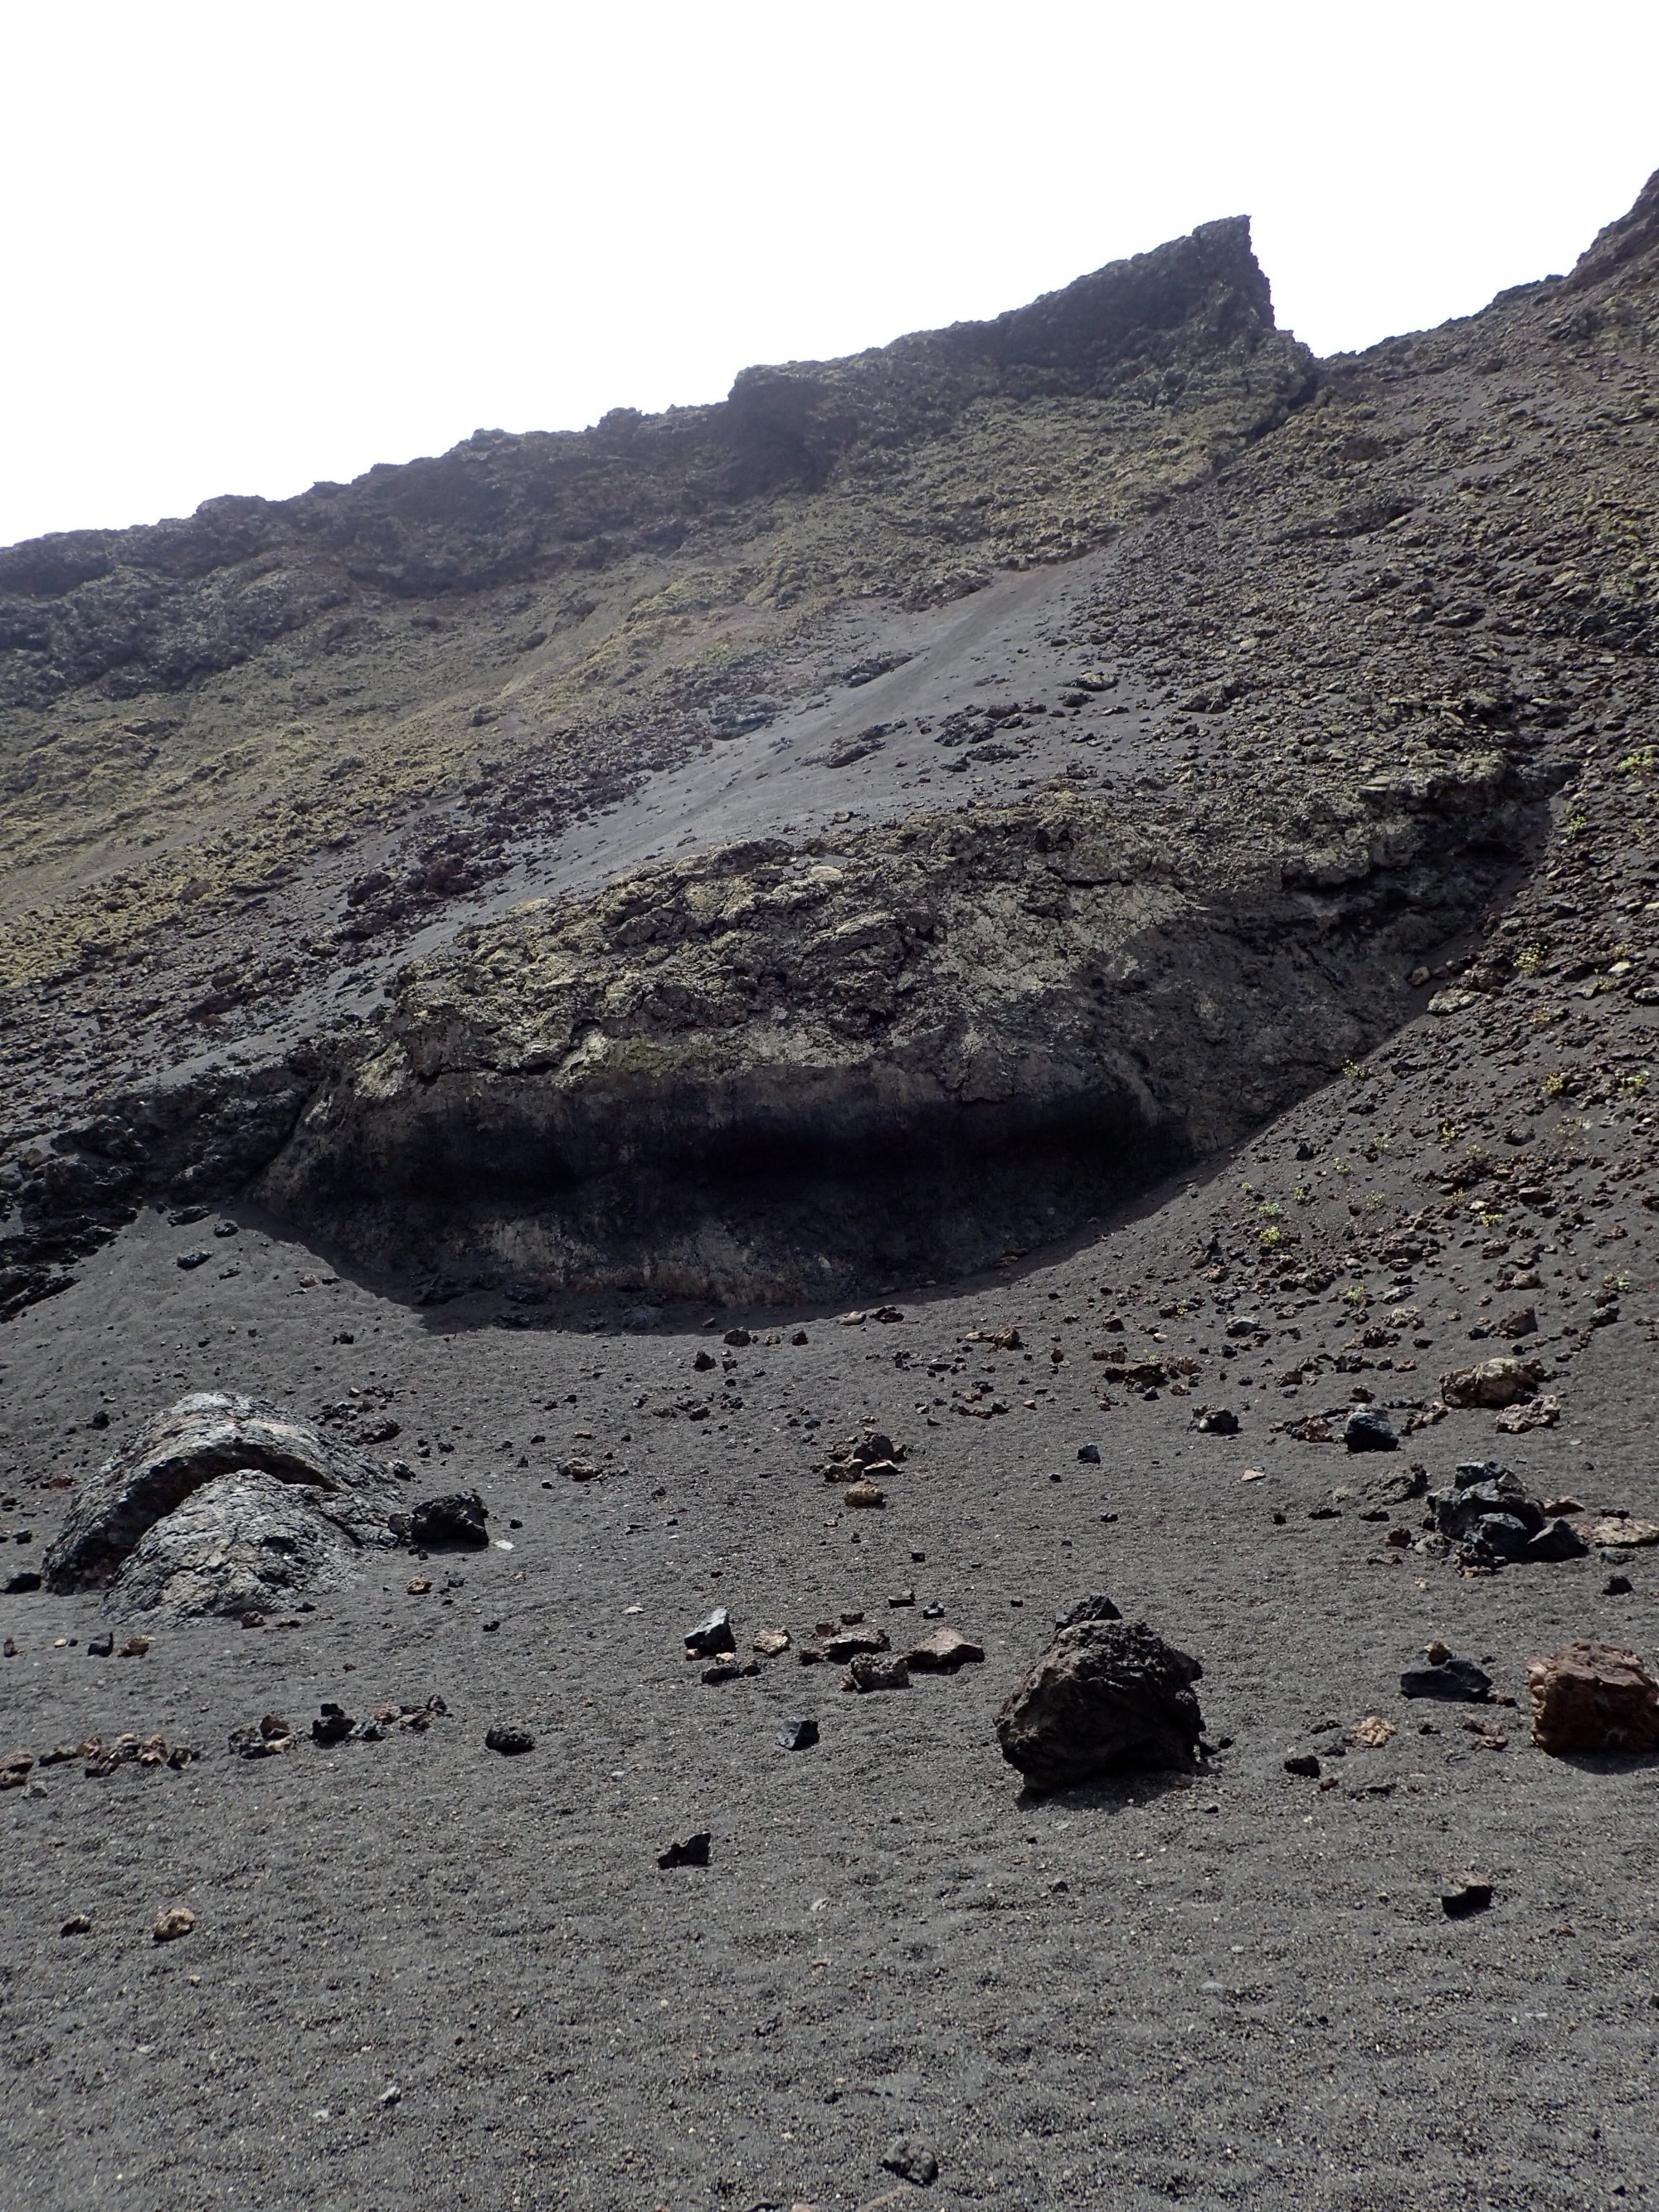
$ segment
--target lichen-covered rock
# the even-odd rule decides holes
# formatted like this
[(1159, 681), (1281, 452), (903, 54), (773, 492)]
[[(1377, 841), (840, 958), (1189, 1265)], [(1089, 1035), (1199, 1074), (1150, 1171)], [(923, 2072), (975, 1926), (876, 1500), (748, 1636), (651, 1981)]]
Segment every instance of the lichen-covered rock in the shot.
[(78, 1494), (65, 1526), (42, 1563), (47, 1587), (59, 1592), (102, 1589), (110, 1610), (185, 1619), (206, 1613), (244, 1613), (291, 1601), (307, 1589), (338, 1587), (364, 1551), (389, 1546), (398, 1534), (395, 1486), (376, 1462), (273, 1406), (229, 1393), (204, 1393), (188, 1397), (144, 1425)]
[(1502, 1409), (1534, 1397), (1545, 1373), (1542, 1362), (1521, 1360), (1511, 1357), (1496, 1357), (1449, 1373), (1442, 1379), (1441, 1392), (1444, 1404), (1455, 1409), (1478, 1407)]
[(1038, 1790), (1054, 1790), (1124, 1769), (1183, 1767), (1192, 1765), (1204, 1723), (1191, 1685), (1203, 1674), (1200, 1662), (1165, 1643), (1143, 1624), (1085, 1619), (1059, 1628), (1047, 1650), (1016, 1686), (996, 1715), (995, 1726), (1003, 1755)]
[(289, 1607), (307, 1593), (343, 1587), (350, 1580), (363, 1545), (317, 1503), (317, 1494), (258, 1471), (247, 1470), (216, 1477), (149, 1527), (126, 1559), (109, 1591), (108, 1607), (125, 1616), (155, 1613), (175, 1622), (207, 1615), (243, 1615)]
[(1054, 792), (971, 817), (932, 812), (802, 848), (763, 839), (643, 870), (591, 899), (532, 900), (399, 975), (385, 1014), (313, 1099), (260, 1186), (265, 1201), (366, 1255), (400, 1252), (555, 1281), (639, 1282), (672, 1294), (780, 1297), (848, 1288), (869, 1268), (965, 1269), (1064, 1227), (1176, 1163), (1223, 1149), (1406, 1014), (1411, 949), (1446, 933), (1504, 848), (1525, 840), (1536, 796), (1495, 750), (1480, 749), (1425, 775), (1411, 767), (1370, 787), (1364, 818), (1338, 824), (1303, 792), (1240, 780), (1176, 799)]
[(1647, 1753), (1659, 1749), (1659, 1689), (1634, 1651), (1588, 1639), (1570, 1641), (1552, 1655), (1530, 1662), (1528, 1671), (1532, 1709), (1531, 1736), (1539, 1747), (1550, 1753)]

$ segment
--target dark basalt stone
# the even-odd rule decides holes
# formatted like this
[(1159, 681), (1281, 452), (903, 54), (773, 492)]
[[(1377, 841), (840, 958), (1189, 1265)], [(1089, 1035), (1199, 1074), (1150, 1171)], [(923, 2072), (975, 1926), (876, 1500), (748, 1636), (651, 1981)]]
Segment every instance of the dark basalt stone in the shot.
[(1048, 1649), (1011, 1692), (996, 1716), (995, 1726), (1003, 1756), (1021, 1771), (1032, 1788), (1052, 1790), (1122, 1770), (1191, 1766), (1203, 1731), (1202, 1714), (1190, 1686), (1203, 1674), (1200, 1662), (1165, 1643), (1145, 1626), (1112, 1619), (1085, 1618), (1059, 1628)]

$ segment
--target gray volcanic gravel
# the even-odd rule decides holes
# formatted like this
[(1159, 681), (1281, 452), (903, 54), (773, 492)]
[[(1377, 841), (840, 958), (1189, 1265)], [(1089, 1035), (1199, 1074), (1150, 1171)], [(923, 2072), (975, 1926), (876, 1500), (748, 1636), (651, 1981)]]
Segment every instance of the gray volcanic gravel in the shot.
[[(1247, 1412), (1238, 1437), (1197, 1434), (1179, 1397), (1099, 1407), (1079, 1326), (1091, 1296), (1181, 1233), (1123, 1223), (1093, 1249), (904, 1304), (902, 1323), (770, 1316), (782, 1340), (727, 1348), (691, 1313), (499, 1330), (477, 1299), (424, 1312), (334, 1277), (325, 1259), (245, 1223), (234, 1277), (174, 1267), (194, 1232), (149, 1215), (7, 1336), (5, 1378), (18, 1474), (89, 1468), (159, 1399), (217, 1383), (398, 1419), (412, 1497), (477, 1486), (489, 1507), (491, 1549), (373, 1565), (358, 1587), (254, 1632), (210, 1624), (158, 1634), (144, 1657), (90, 1656), (97, 1601), (28, 1595), (0, 1601), (16, 1654), (0, 1663), (6, 1750), (132, 1729), (200, 1749), (185, 1769), (52, 1765), (4, 1798), (7, 2187), (31, 2206), (397, 2205), (435, 2191), (471, 2204), (866, 2204), (894, 2184), (879, 2160), (896, 2133), (937, 2146), (936, 2203), (1599, 2204), (1646, 2188), (1655, 2010), (1651, 1764), (1543, 1759), (1513, 1711), (1479, 1710), (1504, 1752), (1463, 1728), (1465, 1709), (1404, 1704), (1397, 1675), (1440, 1636), (1524, 1706), (1527, 1658), (1605, 1621), (1639, 1645), (1654, 1617), (1644, 1552), (1629, 1599), (1604, 1600), (1601, 1557), (1462, 1581), (1442, 1562), (1392, 1561), (1354, 1510), (1308, 1517), (1364, 1461), (1276, 1435)], [(1030, 1799), (997, 1754), (990, 1717), (1060, 1610), (1096, 1589), (1203, 1659), (1208, 1767)], [(1652, 1516), (1659, 1493), (1619, 1410), (1651, 1395), (1644, 1360), (1595, 1344), (1601, 1421), (1503, 1441), (1504, 1459), (1533, 1486), (1579, 1485)], [(930, 1602), (986, 1646), (986, 1663), (866, 1698), (797, 1656), (819, 1621), (860, 1610), (903, 1649)], [(883, 1512), (850, 1512), (816, 1470), (826, 1447), (869, 1418), (908, 1449)], [(797, 1648), (711, 1689), (680, 1640), (717, 1603), (732, 1608), (740, 1658), (763, 1626), (788, 1625)], [(422, 1729), (319, 1747), (305, 1733), (323, 1699), (356, 1717), (440, 1696), (447, 1710)], [(1462, 1413), (1412, 1441), (1436, 1474), (1495, 1449), (1489, 1414)], [(279, 1757), (231, 1757), (228, 1735), (275, 1711), (301, 1739)], [(1030, 1345), (1062, 1339), (1064, 1363), (963, 1341), (1018, 1320)], [(989, 1367), (1008, 1413), (979, 1420), (946, 1410)], [(1465, 1877), (1493, 1884), (1492, 1909), (1454, 1922), (1439, 1898)], [(712, 1837), (708, 1867), (659, 1870), (658, 1852), (699, 1830)], [(1367, 1713), (1396, 1722), (1391, 1741), (1332, 1755)], [(791, 1716), (817, 1718), (821, 1743), (793, 1756), (775, 1739)], [(188, 1938), (158, 1945), (150, 1923), (174, 1903), (197, 1915)], [(503, 1759), (483, 1742), (501, 1724), (531, 1730), (534, 1750)], [(1285, 1754), (1312, 1747), (1334, 1787), (1285, 1774)], [(35, 1557), (62, 1492), (40, 1491), (33, 1518)], [(711, 1401), (710, 1419), (657, 1419), (651, 1407)]]

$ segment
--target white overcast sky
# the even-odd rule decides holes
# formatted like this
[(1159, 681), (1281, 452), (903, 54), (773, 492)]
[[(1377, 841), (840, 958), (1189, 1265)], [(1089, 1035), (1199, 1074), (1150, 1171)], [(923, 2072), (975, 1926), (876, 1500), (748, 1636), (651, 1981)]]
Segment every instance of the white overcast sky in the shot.
[(52, 530), (153, 520), (228, 490), (277, 496), (452, 445), (476, 428), (579, 428), (619, 403), (649, 409), (720, 398), (747, 362), (840, 355), (915, 329), (993, 313), (1218, 216), (1248, 211), (1281, 320), (1323, 353), (1476, 309), (1500, 288), (1565, 267), (1659, 166), (1659, 0), (1322, 0), (1320, 5), (1056, 0), (712, 0), (576, 5), (550, 0), (0, 0), (0, 544)]

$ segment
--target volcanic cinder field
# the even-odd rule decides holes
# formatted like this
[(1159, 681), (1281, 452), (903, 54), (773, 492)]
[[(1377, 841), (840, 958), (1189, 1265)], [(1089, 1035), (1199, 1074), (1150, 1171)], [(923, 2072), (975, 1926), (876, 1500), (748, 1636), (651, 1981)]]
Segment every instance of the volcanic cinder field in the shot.
[[(467, 447), (289, 501), (224, 501), (155, 530), (68, 534), (0, 551), (0, 1126), (2, 2197), (22, 2208), (515, 2208), (1224, 2207), (1565, 2212), (1655, 2195), (1656, 1752), (1632, 1698), (1591, 1747), (1553, 1745), (1529, 1666), (1577, 1640), (1659, 1663), (1654, 1042), (1659, 1005), (1659, 178), (1578, 263), (1447, 327), (1322, 362), (1278, 329), (1244, 223), (1224, 221), (1017, 312), (838, 362), (747, 371), (723, 405)], [(1098, 1596), (1200, 1664), (1196, 1744), (1038, 1788), (1004, 1756), (997, 1715), (1079, 1601)], [(951, 1628), (977, 1652), (953, 1668), (890, 1662)]]

